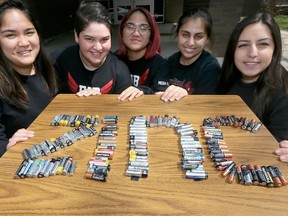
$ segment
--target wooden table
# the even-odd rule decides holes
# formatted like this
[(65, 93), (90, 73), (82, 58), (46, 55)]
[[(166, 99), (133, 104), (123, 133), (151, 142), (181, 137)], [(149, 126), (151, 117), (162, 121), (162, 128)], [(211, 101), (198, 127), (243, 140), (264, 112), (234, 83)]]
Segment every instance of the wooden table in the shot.
[[(155, 95), (141, 97), (129, 102), (121, 102), (117, 100), (117, 95), (105, 95), (80, 98), (74, 95), (58, 95), (29, 128), (36, 132), (35, 137), (12, 148), (0, 160), (0, 214), (7, 215), (35, 214), (40, 215), (93, 215), (97, 214), (110, 215), (231, 215), (287, 215), (288, 187), (272, 188), (257, 186), (244, 186), (237, 183), (228, 184), (218, 171), (213, 167), (213, 163), (205, 150), (206, 157), (204, 167), (210, 177), (203, 181), (196, 181), (185, 178), (184, 173), (179, 167), (181, 156), (178, 137), (172, 128), (148, 128), (149, 165), (149, 176), (138, 181), (133, 181), (125, 175), (128, 161), (128, 122), (133, 115), (167, 115), (180, 117), (182, 123), (192, 123), (194, 128), (199, 131), (203, 119), (210, 116), (234, 114), (239, 117), (257, 118), (238, 96), (189, 96), (179, 101), (171, 103), (164, 103)], [(62, 176), (53, 176), (45, 178), (12, 179), (23, 158), (22, 153), (23, 149), (39, 143), (51, 137), (58, 137), (72, 128), (60, 126), (48, 126), (56, 114), (77, 114), (81, 115), (94, 114), (99, 114), (101, 120), (106, 115), (119, 115), (119, 134), (117, 138), (117, 148), (115, 152), (107, 182), (102, 182), (86, 179), (84, 177), (88, 162), (96, 145), (97, 136), (86, 138), (49, 156), (41, 158), (49, 158), (61, 156), (72, 156), (78, 161), (74, 177)], [(224, 137), (229, 147), (230, 151), (234, 154), (233, 159), (237, 164), (254, 164), (278, 166), (285, 176), (288, 176), (287, 164), (279, 162), (272, 151), (279, 145), (264, 126), (257, 135), (238, 128), (223, 126)], [(98, 132), (103, 123), (97, 127)]]

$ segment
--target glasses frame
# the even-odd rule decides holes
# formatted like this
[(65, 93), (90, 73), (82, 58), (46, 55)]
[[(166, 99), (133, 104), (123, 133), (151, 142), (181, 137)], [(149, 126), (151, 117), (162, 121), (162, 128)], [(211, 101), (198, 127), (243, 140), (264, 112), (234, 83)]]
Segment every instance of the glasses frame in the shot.
[[(136, 25), (131, 23), (128, 23), (124, 25), (123, 30), (129, 35), (133, 34), (137, 30), (140, 35), (145, 35), (150, 31), (151, 27), (147, 24)], [(141, 27), (142, 27), (144, 26), (146, 27), (147, 25), (147, 28), (141, 29)]]

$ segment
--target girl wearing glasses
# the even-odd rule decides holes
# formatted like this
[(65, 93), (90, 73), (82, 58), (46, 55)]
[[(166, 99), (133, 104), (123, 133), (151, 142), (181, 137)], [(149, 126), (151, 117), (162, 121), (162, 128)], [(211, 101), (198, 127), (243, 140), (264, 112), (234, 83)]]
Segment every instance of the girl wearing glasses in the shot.
[(41, 41), (38, 34), (38, 30), (30, 13), (24, 6), (21, 1), (15, 0), (6, 0), (0, 2), (0, 84), (1, 88), (0, 93), (0, 157), (11, 147), (19, 142), (27, 140), (34, 136), (34, 132), (26, 129), (50, 102), (57, 92), (56, 74), (54, 72), (53, 66), (44, 52)]
[(118, 98), (119, 100), (123, 101), (127, 99), (131, 100), (144, 94), (153, 94), (157, 92), (163, 91), (167, 88), (169, 76), (168, 71), (168, 67), (165, 59), (160, 56), (160, 35), (158, 27), (152, 14), (144, 8), (136, 8), (130, 10), (123, 18), (120, 24), (118, 33), (119, 37), (119, 49), (116, 54), (120, 56), (129, 68), (132, 79), (132, 86), (123, 91)]
[(218, 78), (220, 71), (220, 66), (216, 58), (208, 52), (204, 50), (207, 44), (213, 42), (212, 25), (212, 18), (206, 9), (199, 9), (195, 8), (186, 12), (179, 19), (176, 31), (179, 51), (171, 56), (167, 59), (170, 72), (170, 85), (166, 91), (162, 94), (161, 99), (166, 102), (169, 101), (179, 100), (187, 95), (196, 94), (213, 94), (217, 85)]
[(236, 26), (229, 39), (225, 55), (218, 87), (219, 94), (235, 94), (240, 96), (253, 111), (279, 142), (280, 148), (274, 152), (280, 156), (280, 160), (288, 162), (288, 115), (287, 111), (288, 107), (288, 72), (281, 64), (281, 59), (282, 49), (280, 29), (275, 21), (269, 14), (263, 13), (258, 13), (245, 18)]
[(111, 30), (112, 32), (111, 22), (108, 11), (104, 6), (97, 2), (89, 1), (82, 1), (76, 13), (74, 30), (75, 34), (75, 40), (77, 44), (67, 48), (56, 58), (55, 66), (62, 84), (61, 92), (66, 93), (75, 93), (79, 96), (84, 96), (104, 94), (119, 94), (131, 85), (130, 73), (128, 67), (114, 54), (110, 52), (111, 44)]

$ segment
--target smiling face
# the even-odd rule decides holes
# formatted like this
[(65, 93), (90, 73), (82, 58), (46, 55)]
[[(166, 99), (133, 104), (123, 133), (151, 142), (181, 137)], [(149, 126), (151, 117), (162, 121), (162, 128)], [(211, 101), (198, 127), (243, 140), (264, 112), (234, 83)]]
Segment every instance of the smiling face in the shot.
[(185, 65), (189, 65), (196, 61), (197, 59), (201, 54), (204, 48), (208, 42), (208, 38), (205, 29), (205, 25), (203, 21), (199, 18), (195, 19), (187, 19), (179, 29), (179, 31), (177, 35), (178, 47), (180, 49), (181, 53), (180, 63)]
[(111, 48), (111, 34), (109, 29), (105, 24), (93, 22), (93, 23), (89, 24), (84, 30), (80, 32), (79, 37), (75, 32), (75, 39), (77, 43), (78, 41), (80, 48), (80, 53), (81, 59), (83, 63), (88, 70), (94, 70), (99, 67), (104, 63), (107, 56), (108, 55)]
[[(147, 47), (150, 41), (150, 35), (151, 35), (149, 23), (147, 19), (143, 13), (139, 11), (135, 11), (128, 19), (123, 29), (123, 41), (126, 47), (127, 47), (128, 57), (130, 59), (137, 59), (142, 57), (145, 55)], [(134, 30), (131, 30), (133, 26)]]
[(238, 69), (242, 74), (242, 80), (247, 83), (254, 82), (258, 79), (261, 73), (270, 65), (275, 47), (271, 32), (267, 25), (261, 23), (252, 24), (247, 26), (240, 35), (236, 48), (234, 56), (234, 60), (235, 64)]
[(12, 66), (14, 70), (22, 74), (26, 75), (31, 74), (34, 62), (39, 52), (40, 48), (40, 42), (38, 34), (34, 26), (26, 16), (20, 10), (14, 9), (9, 9), (4, 13), (2, 25), (0, 27), (0, 46), (4, 54)]

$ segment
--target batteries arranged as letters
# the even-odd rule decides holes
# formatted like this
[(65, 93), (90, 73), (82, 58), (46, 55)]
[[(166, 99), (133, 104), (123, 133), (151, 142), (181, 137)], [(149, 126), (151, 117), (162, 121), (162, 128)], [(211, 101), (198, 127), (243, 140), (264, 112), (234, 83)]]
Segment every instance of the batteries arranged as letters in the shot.
[(149, 168), (148, 155), (147, 132), (147, 127), (159, 127), (174, 128), (180, 137), (180, 142), (182, 149), (182, 157), (181, 166), (186, 174), (186, 178), (197, 180), (202, 180), (208, 178), (208, 173), (204, 171), (203, 165), (202, 164), (205, 158), (202, 153), (202, 148), (198, 138), (197, 137), (198, 131), (194, 130), (191, 124), (184, 124), (180, 123), (180, 118), (176, 117), (177, 116), (169, 117), (167, 114), (163, 116), (160, 115), (156, 116), (152, 115), (148, 117), (142, 116), (134, 116), (130, 119), (129, 130), (129, 159), (128, 166), (126, 171), (126, 175), (131, 177), (132, 180), (137, 180), (141, 177), (147, 177)]
[(78, 127), (81, 125), (89, 124), (90, 125), (94, 127), (99, 125), (99, 115), (85, 115), (87, 116), (81, 115), (77, 115), (59, 114), (61, 115), (56, 115), (51, 122), (51, 125), (54, 126), (63, 126)]
[(23, 150), (23, 154), (25, 159), (35, 159), (45, 155), (46, 156), (65, 147), (69, 146), (73, 144), (77, 141), (87, 137), (94, 136), (97, 132), (95, 128), (90, 125), (86, 124), (84, 126), (84, 124), (77, 127), (75, 128), (71, 131), (69, 131), (61, 135), (60, 137), (48, 139), (44, 141), (37, 145), (33, 145), (30, 149), (25, 149)]
[(76, 164), (76, 160), (75, 160), (71, 157), (61, 157), (63, 158), (41, 159), (33, 159), (35, 160), (28, 158), (24, 159), (20, 165), (14, 176), (15, 179), (34, 178), (40, 178), (58, 175), (64, 175), (73, 176), (75, 172)]
[(244, 118), (236, 119), (233, 115), (225, 117), (221, 116), (215, 119), (209, 118), (205, 118), (203, 121), (203, 125), (201, 129), (203, 136), (206, 140), (207, 148), (216, 169), (222, 172), (222, 176), (225, 177), (227, 182), (231, 184), (234, 180), (236, 175), (238, 178), (238, 183), (244, 185), (255, 185), (271, 187), (278, 187), (287, 185), (286, 179), (278, 168), (274, 166), (263, 166), (248, 164), (237, 165), (232, 159), (232, 153), (228, 149), (226, 143), (223, 138), (223, 134), (220, 128), (220, 125), (232, 125), (235, 127), (240, 127), (254, 133), (257, 133), (262, 125), (260, 121), (257, 125), (255, 120), (248, 121), (248, 118)]
[(208, 173), (204, 170), (203, 163), (205, 159), (203, 152), (202, 146), (197, 135), (198, 135), (198, 132), (192, 126), (192, 124), (184, 123), (179, 123), (179, 121), (175, 128), (176, 131), (179, 135), (180, 144), (182, 149), (182, 160), (181, 164), (182, 170), (186, 172), (185, 173), (186, 178), (197, 180), (203, 180), (208, 179)]
[(226, 116), (218, 116), (214, 118), (208, 117), (210, 118), (205, 118), (203, 121), (203, 125), (216, 127), (223, 126), (229, 126), (238, 127), (244, 130), (250, 131), (250, 132), (254, 133), (258, 133), (262, 126), (262, 122), (260, 121), (258, 122), (254, 119), (249, 120), (247, 117), (241, 117), (239, 118), (234, 115), (228, 115)]
[(146, 116), (134, 116), (130, 119), (129, 126), (129, 155), (128, 166), (126, 171), (126, 175), (131, 177), (131, 180), (137, 180), (141, 177), (148, 177), (149, 166), (148, 157), (147, 134), (147, 122), (151, 123), (151, 126), (158, 126), (154, 117), (152, 117), (146, 120)]
[(86, 171), (85, 176), (85, 178), (94, 180), (103, 181), (107, 182), (108, 173), (110, 170), (110, 163), (113, 158), (117, 143), (116, 142), (116, 137), (118, 133), (118, 128), (117, 124), (118, 120), (118, 116), (104, 116), (103, 121), (106, 125), (102, 127), (98, 137), (98, 140), (96, 144), (96, 148), (94, 150), (93, 155), (89, 160), (88, 165), (89, 163), (89, 166)]

